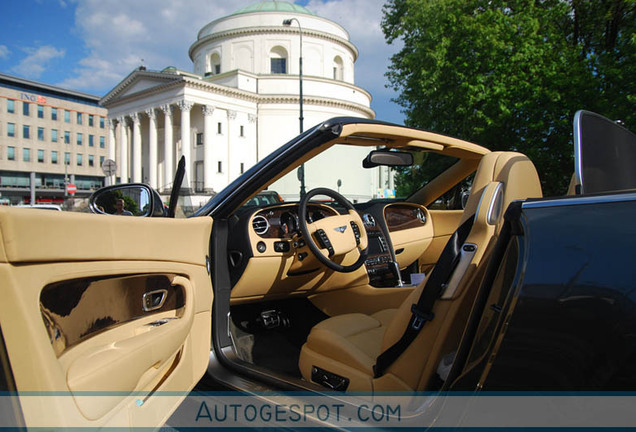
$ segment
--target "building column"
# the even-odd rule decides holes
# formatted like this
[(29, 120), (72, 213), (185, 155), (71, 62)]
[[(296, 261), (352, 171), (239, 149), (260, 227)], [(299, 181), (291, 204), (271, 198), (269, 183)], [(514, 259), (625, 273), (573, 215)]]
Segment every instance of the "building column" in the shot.
[(173, 163), (174, 157), (173, 146), (173, 138), (172, 115), (173, 109), (172, 105), (166, 104), (161, 107), (165, 117), (164, 125), (164, 185), (160, 186), (164, 191), (174, 177), (174, 167)]
[(128, 183), (128, 150), (126, 128), (126, 118), (123, 116), (118, 118), (118, 120), (120, 131), (120, 155), (119, 159), (120, 177), (120, 183)]
[(30, 187), (30, 204), (32, 205), (36, 204), (36, 173), (34, 172), (30, 172), (30, 183), (29, 181)]
[(154, 108), (146, 109), (146, 114), (149, 119), (149, 165), (148, 182), (151, 187), (156, 190), (158, 185), (157, 184), (158, 153), (157, 128), (156, 113)]
[(240, 172), (237, 167), (232, 166), (233, 159), (232, 154), (232, 130), (233, 122), (237, 117), (237, 111), (231, 110), (227, 110), (227, 134), (226, 132), (227, 139), (227, 184), (231, 183), (234, 179), (238, 177), (236, 173)]
[(212, 152), (213, 144), (212, 140), (213, 134), (213, 119), (212, 117), (215, 107), (210, 105), (202, 105), (202, 111), (204, 118), (204, 156), (203, 160), (204, 178), (204, 192), (209, 193), (213, 191), (213, 175), (215, 167), (215, 162), (213, 158), (213, 150)]
[[(254, 150), (251, 157), (249, 161), (249, 167), (254, 166), (259, 160), (258, 146), (257, 123), (257, 116), (253, 114), (248, 114), (248, 122), (250, 125), (250, 129), (249, 133), (254, 137)], [(248, 141), (249, 143), (249, 138)]]
[(132, 182), (137, 183), (142, 183), (142, 150), (141, 139), (140, 118), (137, 112), (130, 114), (133, 124), (132, 154), (131, 169), (132, 167)]
[[(116, 150), (115, 127), (116, 127), (114, 119), (108, 119), (108, 159), (115, 161), (116, 159)], [(111, 176), (107, 176), (105, 180), (106, 180), (105, 184), (106, 186), (115, 184), (116, 180), (116, 174)]]
[(185, 159), (185, 173), (182, 185), (185, 191), (189, 191), (191, 188), (189, 179), (192, 178), (191, 147), (190, 137), (191, 133), (190, 127), (191, 121), (190, 116), (191, 110), (194, 104), (195, 103), (183, 100), (178, 102), (178, 106), (181, 111), (181, 123), (180, 127), (181, 135), (181, 152)]

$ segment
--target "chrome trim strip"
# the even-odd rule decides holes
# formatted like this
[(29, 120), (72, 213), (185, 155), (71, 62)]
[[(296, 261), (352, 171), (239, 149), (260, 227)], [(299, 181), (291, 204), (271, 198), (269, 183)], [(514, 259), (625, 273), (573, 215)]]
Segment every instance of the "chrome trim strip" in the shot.
[[(502, 213), (503, 209), (503, 190), (502, 192), (503, 185), (502, 183), (498, 183), (493, 194), (493, 197), (490, 202), (489, 208), (487, 214), (486, 222), (490, 225), (495, 225), (497, 221), (500, 217)], [(496, 215), (492, 214), (496, 211)]]
[(580, 110), (575, 113), (574, 119), (573, 130), (574, 145), (575, 177), (576, 181), (580, 186), (581, 194), (585, 193), (584, 192), (584, 185), (582, 176), (581, 141), (581, 125), (580, 125), (582, 114), (592, 114), (591, 112), (582, 110)]
[(620, 194), (605, 196), (590, 196), (586, 197), (578, 196), (570, 198), (556, 199), (555, 200), (526, 202), (522, 203), (522, 209), (548, 208), (552, 207), (573, 206), (580, 205), (601, 204), (632, 201), (636, 201), (636, 192), (631, 192), (633, 193)]

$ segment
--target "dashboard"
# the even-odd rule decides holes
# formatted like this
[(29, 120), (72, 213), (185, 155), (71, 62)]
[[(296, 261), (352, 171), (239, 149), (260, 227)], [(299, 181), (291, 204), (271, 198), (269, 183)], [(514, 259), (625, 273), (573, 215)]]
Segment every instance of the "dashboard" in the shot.
[[(287, 205), (285, 206), (278, 206), (265, 209), (258, 212), (252, 217), (251, 223), (255, 233), (263, 238), (277, 238), (286, 239), (291, 238), (296, 234), (300, 235), (299, 226), (298, 205)], [(310, 223), (331, 216), (339, 214), (336, 210), (325, 205), (310, 205), (308, 207), (307, 222)]]
[[(395, 286), (397, 281), (392, 262), (397, 262), (402, 270), (418, 260), (433, 239), (432, 221), (426, 208), (417, 204), (400, 202), (392, 203), (374, 202), (355, 205), (368, 239), (368, 255), (362, 267), (354, 272), (348, 274), (328, 271), (314, 256), (305, 243), (299, 229), (298, 203), (283, 203), (258, 209), (252, 208), (237, 217), (230, 232), (230, 248), (228, 252), (232, 271), (232, 297), (283, 295), (296, 292), (343, 288), (352, 284), (368, 284), (378, 287)], [(307, 219), (309, 223), (340, 214), (343, 210), (324, 203), (312, 203), (308, 205)], [(352, 254), (356, 260), (358, 252), (353, 250)]]

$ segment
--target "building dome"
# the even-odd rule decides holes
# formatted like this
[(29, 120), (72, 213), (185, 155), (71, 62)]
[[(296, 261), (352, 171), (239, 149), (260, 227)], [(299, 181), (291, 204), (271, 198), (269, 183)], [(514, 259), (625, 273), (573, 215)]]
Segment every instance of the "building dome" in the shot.
[[(348, 32), (340, 25), (328, 19), (319, 16), (304, 7), (284, 1), (264, 1), (240, 9), (230, 15), (215, 20), (202, 27), (188, 53), (193, 62), (193, 72), (198, 75), (208, 77), (221, 75), (225, 73), (238, 70), (259, 76), (277, 74), (298, 75), (299, 39), (302, 29), (302, 45), (303, 49), (304, 75), (336, 80), (354, 84), (354, 64), (358, 55), (356, 47), (350, 42)], [(283, 21), (295, 20), (291, 25), (285, 26)]]
[(239, 9), (230, 16), (256, 12), (287, 12), (311, 15), (315, 16), (316, 14), (302, 6), (283, 1), (264, 1)]

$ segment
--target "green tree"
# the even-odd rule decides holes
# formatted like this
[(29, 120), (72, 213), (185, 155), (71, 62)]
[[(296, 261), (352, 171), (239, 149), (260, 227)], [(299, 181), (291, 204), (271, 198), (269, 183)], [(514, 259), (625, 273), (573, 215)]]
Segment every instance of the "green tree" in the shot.
[(527, 154), (537, 166), (546, 195), (563, 194), (573, 170), (572, 119), (577, 109), (588, 109), (625, 122), (629, 129), (635, 124), (636, 46), (636, 0), (515, 0), (389, 0), (384, 7), (383, 31), (388, 42), (402, 41), (403, 48), (393, 56), (388, 76), (390, 84), (399, 94), (397, 101), (404, 109), (407, 125), (422, 128), (476, 142), (493, 150), (515, 150)]

